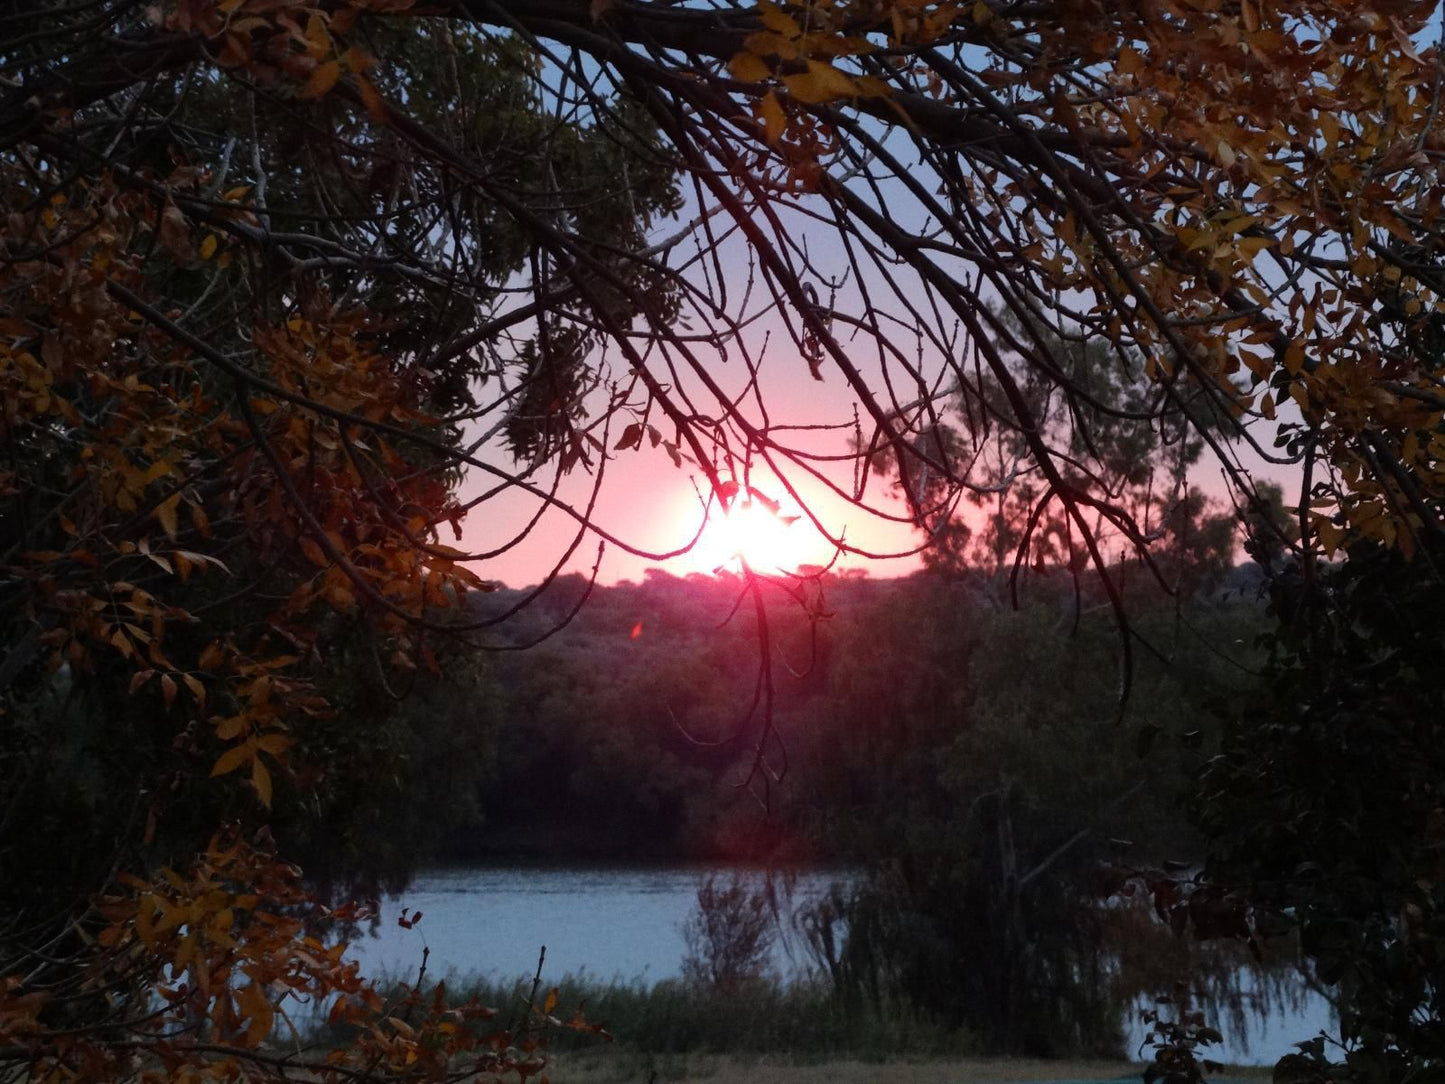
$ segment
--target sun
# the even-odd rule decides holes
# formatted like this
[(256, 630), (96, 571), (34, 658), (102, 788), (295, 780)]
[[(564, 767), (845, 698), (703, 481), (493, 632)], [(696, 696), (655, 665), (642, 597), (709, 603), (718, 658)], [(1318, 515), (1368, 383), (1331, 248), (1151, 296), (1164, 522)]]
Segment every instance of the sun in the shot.
[(767, 573), (797, 571), (803, 564), (816, 563), (818, 546), (811, 525), (805, 518), (756, 499), (736, 499), (728, 513), (715, 513), (709, 521), (693, 552), (697, 566), (701, 571), (740, 570), (742, 560), (757, 572)]

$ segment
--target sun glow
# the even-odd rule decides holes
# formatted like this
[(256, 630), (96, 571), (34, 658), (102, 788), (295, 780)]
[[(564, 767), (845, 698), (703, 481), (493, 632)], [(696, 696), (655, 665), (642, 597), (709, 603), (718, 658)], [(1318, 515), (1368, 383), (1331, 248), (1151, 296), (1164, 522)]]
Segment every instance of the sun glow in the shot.
[(713, 514), (693, 552), (699, 570), (709, 572), (724, 570), (739, 571), (743, 560), (757, 572), (796, 571), (801, 565), (819, 562), (819, 539), (806, 518), (779, 510), (755, 499), (735, 500), (730, 512)]

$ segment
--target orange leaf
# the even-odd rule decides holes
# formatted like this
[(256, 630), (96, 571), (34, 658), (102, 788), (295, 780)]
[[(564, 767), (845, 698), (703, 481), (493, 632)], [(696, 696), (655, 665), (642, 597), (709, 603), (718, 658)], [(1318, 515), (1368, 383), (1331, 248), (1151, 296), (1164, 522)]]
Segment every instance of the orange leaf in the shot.
[(158, 506), (153, 513), (169, 538), (174, 539), (177, 531), (177, 511), (181, 495), (178, 490)]
[(258, 757), (252, 761), (252, 782), (263, 805), (270, 807), (272, 799), (272, 782), (270, 773)]
[(765, 138), (769, 144), (777, 145), (786, 127), (786, 117), (780, 102), (774, 93), (769, 91), (762, 100), (758, 108), (763, 126)]
[(200, 710), (204, 710), (206, 699), (206, 693), (204, 685), (193, 675), (185, 674), (182, 679), (196, 700)]
[(236, 1000), (243, 1016), (249, 1021), (245, 1034), (245, 1043), (251, 1047), (258, 1046), (270, 1033), (274, 1018), (274, 1010), (265, 994), (264, 988), (259, 983), (253, 982), (236, 992)]
[(330, 60), (319, 65), (314, 69), (301, 93), (301, 98), (312, 99), (323, 97), (334, 87), (341, 74), (341, 66), (338, 60)]
[(218, 759), (210, 774), (213, 777), (224, 775), (236, 770), (248, 762), (254, 762), (256, 755), (254, 740), (248, 740), (230, 749)]
[(822, 104), (842, 98), (850, 98), (856, 96), (856, 89), (851, 78), (830, 64), (809, 59), (807, 73), (785, 76), (784, 81), (791, 96), (808, 104)]
[(768, 79), (771, 74), (771, 69), (760, 57), (751, 52), (743, 51), (734, 55), (730, 61), (728, 67), (730, 72), (735, 79), (746, 82), (758, 82)]
[(789, 38), (798, 38), (803, 33), (795, 19), (783, 12), (777, 5), (764, 0), (760, 5), (760, 20), (769, 30)]
[(385, 124), (389, 118), (389, 111), (383, 98), (371, 83), (358, 75), (356, 81), (358, 93), (361, 99), (373, 121), (379, 124)]

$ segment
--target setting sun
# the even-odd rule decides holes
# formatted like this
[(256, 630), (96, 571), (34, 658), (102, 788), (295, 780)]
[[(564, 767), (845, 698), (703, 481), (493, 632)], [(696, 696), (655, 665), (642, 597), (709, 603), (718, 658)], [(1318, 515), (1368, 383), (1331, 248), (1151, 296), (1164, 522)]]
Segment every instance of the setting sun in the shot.
[(736, 500), (728, 514), (718, 513), (711, 518), (694, 551), (697, 566), (701, 571), (738, 570), (740, 559), (759, 572), (796, 571), (801, 565), (819, 562), (819, 539), (809, 523), (800, 516), (775, 509), (756, 499)]

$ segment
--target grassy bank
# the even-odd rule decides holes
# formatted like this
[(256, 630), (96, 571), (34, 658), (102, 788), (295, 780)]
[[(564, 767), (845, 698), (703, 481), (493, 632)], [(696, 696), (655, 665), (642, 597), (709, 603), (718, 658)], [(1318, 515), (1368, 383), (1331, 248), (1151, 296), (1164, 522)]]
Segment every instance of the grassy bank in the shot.
[[(947, 1029), (903, 1005), (849, 1014), (829, 987), (820, 982), (755, 982), (730, 992), (677, 980), (606, 982), (585, 976), (569, 976), (557, 984), (556, 1018), (567, 1020), (580, 1008), (589, 1022), (604, 1025), (615, 1041), (563, 1028), (549, 1028), (546, 1041), (547, 1075), (552, 1084), (1007, 1084), (1141, 1080), (1143, 1066), (1123, 1060), (1004, 1058), (979, 1056), (975, 1039), (963, 1030)], [(474, 999), (498, 1010), (497, 1024), (524, 1019), (531, 979), (505, 981), (451, 976), (445, 981), (447, 1001), (457, 1005)], [(1270, 1078), (1266, 1068), (1230, 1068), (1218, 1080), (1222, 1082), (1262, 1082)], [(310, 1038), (321, 1047), (340, 1037), (323, 1030)], [(551, 988), (545, 981), (538, 991), (540, 1001)]]
[[(851, 1058), (874, 1061), (897, 1056), (940, 1057), (966, 1054), (976, 1048), (967, 1032), (944, 1028), (903, 1005), (849, 1012), (825, 983), (755, 981), (730, 992), (669, 979), (648, 985), (641, 982), (603, 982), (587, 977), (568, 976), (558, 984), (558, 1013), (569, 1014), (581, 1005), (587, 1019), (604, 1025), (620, 1049), (660, 1056), (687, 1054), (769, 1055), (808, 1060)], [(530, 981), (498, 982), (472, 978), (448, 983), (450, 997), (460, 1000), (475, 999), (503, 1009), (517, 1004), (530, 991)], [(563, 1030), (549, 1037), (549, 1047), (558, 1053), (596, 1047), (597, 1038)]]
[[(893, 1059), (881, 1061), (835, 1060), (802, 1065), (785, 1059), (708, 1055), (646, 1055), (624, 1049), (551, 1055), (547, 1071), (551, 1084), (787, 1084), (1038, 1084), (1042, 1082), (1141, 1082), (1142, 1065), (1102, 1061), (977, 1058)], [(1230, 1069), (1210, 1084), (1263, 1084), (1271, 1078), (1267, 1068)]]

